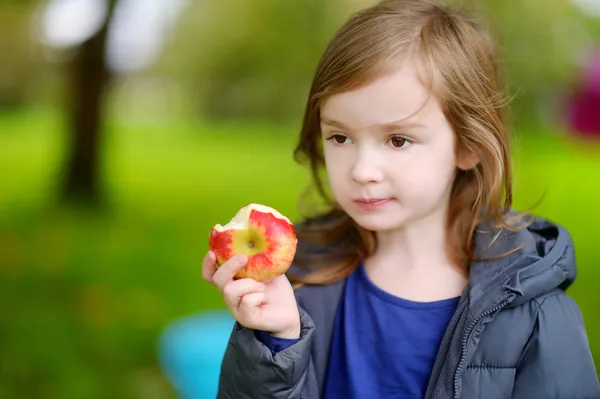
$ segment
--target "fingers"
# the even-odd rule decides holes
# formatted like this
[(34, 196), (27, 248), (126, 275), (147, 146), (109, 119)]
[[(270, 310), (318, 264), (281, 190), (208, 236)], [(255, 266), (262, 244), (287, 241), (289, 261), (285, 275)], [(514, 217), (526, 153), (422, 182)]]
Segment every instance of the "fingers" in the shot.
[(225, 285), (232, 281), (233, 278), (238, 271), (244, 267), (247, 261), (247, 257), (242, 255), (237, 255), (226, 262), (215, 271), (212, 277), (212, 281), (219, 289), (222, 293)]
[(215, 262), (216, 262), (216, 257), (213, 251), (208, 251), (203, 260), (202, 267), (202, 276), (204, 280), (210, 283), (213, 283), (213, 276), (217, 270)]
[(227, 305), (232, 308), (236, 308), (240, 306), (242, 299), (249, 295), (253, 295), (255, 293), (262, 293), (265, 289), (264, 284), (249, 278), (229, 282), (223, 289), (223, 295)]
[(240, 303), (239, 307), (241, 311), (250, 311), (266, 302), (266, 294), (263, 292), (252, 292), (241, 297)]

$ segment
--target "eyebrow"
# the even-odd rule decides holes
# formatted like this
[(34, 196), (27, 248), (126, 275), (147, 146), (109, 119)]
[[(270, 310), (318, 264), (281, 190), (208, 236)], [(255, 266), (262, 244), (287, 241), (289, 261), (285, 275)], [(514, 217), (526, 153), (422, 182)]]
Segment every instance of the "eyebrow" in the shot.
[[(416, 122), (406, 122), (396, 121), (391, 123), (371, 125), (387, 132), (404, 129), (411, 128), (422, 128), (425, 126), (423, 124)], [(353, 129), (341, 122), (325, 117), (321, 118), (322, 124), (338, 128), (349, 131), (353, 131), (356, 129)]]

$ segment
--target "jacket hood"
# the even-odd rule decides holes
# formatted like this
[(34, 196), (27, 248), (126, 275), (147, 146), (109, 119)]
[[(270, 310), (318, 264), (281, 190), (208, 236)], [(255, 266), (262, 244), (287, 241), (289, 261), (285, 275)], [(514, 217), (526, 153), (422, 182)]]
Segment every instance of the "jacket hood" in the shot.
[[(575, 280), (577, 273), (572, 239), (566, 228), (539, 217), (525, 229), (518, 231), (497, 230), (478, 225), (475, 237), (475, 255), (483, 253), (483, 260), (471, 263), (469, 290), (471, 311), (481, 311), (494, 305), (510, 296), (514, 296), (510, 306), (516, 306), (526, 301), (556, 289), (566, 290)], [(490, 258), (495, 260), (484, 260)]]

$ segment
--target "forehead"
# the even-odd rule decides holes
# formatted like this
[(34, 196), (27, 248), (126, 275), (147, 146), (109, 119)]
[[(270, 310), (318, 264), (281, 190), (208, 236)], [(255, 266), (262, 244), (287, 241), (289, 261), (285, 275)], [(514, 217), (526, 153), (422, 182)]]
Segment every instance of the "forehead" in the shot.
[(390, 73), (379, 77), (367, 85), (354, 90), (334, 95), (328, 98), (323, 104), (321, 110), (321, 118), (339, 121), (354, 129), (360, 129), (376, 125), (387, 124), (403, 120), (423, 123), (444, 115), (435, 96), (431, 95), (418, 79), (417, 73), (412, 62), (403, 62)]

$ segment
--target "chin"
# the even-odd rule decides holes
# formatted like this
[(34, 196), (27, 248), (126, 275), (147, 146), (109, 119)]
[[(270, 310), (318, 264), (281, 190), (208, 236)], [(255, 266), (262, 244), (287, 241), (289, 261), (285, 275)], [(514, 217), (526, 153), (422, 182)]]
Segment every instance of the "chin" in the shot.
[(396, 213), (392, 218), (388, 213), (375, 214), (353, 213), (349, 213), (350, 217), (361, 227), (367, 230), (378, 232), (381, 231), (386, 231), (402, 229), (406, 224), (407, 219)]

